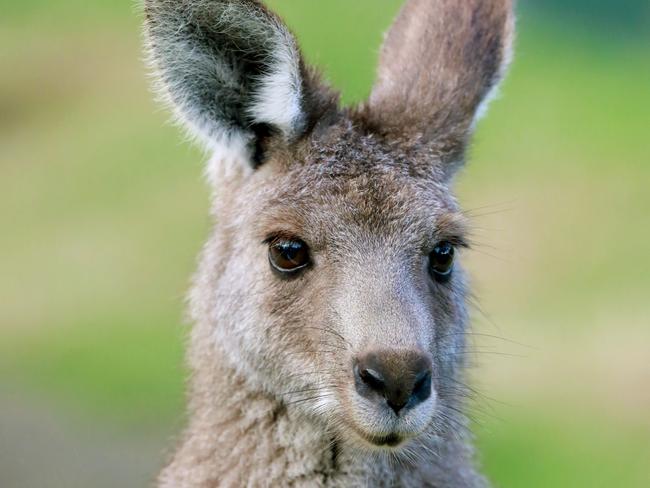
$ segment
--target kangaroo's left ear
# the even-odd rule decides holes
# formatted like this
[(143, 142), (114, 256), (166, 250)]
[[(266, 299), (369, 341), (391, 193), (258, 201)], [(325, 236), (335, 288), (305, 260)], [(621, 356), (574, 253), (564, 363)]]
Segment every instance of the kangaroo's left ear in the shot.
[(459, 158), (476, 121), (484, 112), (487, 104), (505, 73), (511, 58), (514, 29), (513, 0), (408, 0), (386, 37), (381, 56), (378, 77), (367, 106), (367, 116), (372, 125), (382, 131), (400, 137), (407, 137), (424, 145), (431, 142), (448, 153), (451, 160)]
[(171, 105), (178, 119), (202, 142), (219, 156), (243, 160), (255, 166), (261, 162), (263, 145), (269, 138), (276, 137), (290, 143), (301, 137), (336, 101), (306, 68), (294, 38), (283, 23), (257, 0), (145, 0), (145, 29), (150, 61), (154, 69), (163, 98)]

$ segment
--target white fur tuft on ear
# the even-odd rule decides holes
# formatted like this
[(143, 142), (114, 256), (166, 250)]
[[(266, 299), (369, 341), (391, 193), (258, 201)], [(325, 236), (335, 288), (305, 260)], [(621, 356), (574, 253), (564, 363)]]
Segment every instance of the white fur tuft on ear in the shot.
[(511, 22), (506, 31), (503, 46), (503, 56), (497, 73), (495, 76), (493, 84), (477, 108), (470, 129), (472, 132), (476, 126), (487, 114), (491, 103), (499, 98), (500, 93), (501, 84), (506, 75), (514, 57), (514, 30), (515, 19), (513, 15)]
[(294, 39), (284, 36), (284, 42), (279, 43), (279, 49), (274, 55), (275, 59), (269, 72), (262, 75), (257, 79), (258, 87), (249, 109), (250, 116), (258, 123), (264, 123), (276, 127), (287, 137), (292, 138), (292, 134), (301, 128), (304, 122), (304, 116), (302, 106), (302, 78), (299, 63), (300, 57)]

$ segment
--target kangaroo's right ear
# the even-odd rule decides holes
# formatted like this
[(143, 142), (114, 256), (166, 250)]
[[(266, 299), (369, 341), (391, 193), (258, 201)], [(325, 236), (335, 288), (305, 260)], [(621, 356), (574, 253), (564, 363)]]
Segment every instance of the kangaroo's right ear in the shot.
[[(425, 147), (432, 142), (448, 153), (448, 157), (456, 162), (462, 152), (476, 120), (483, 114), (486, 104), (504, 75), (511, 58), (514, 29), (513, 0), (408, 0), (387, 35), (382, 51), (377, 81), (368, 102), (369, 121), (385, 132), (416, 138)], [(447, 169), (450, 174), (455, 168), (451, 163)]]
[(257, 0), (145, 0), (145, 29), (150, 61), (155, 71), (162, 96), (173, 108), (176, 115), (200, 141), (219, 156), (232, 156), (256, 166), (260, 163), (265, 142), (270, 137), (278, 137), (289, 143), (301, 137), (323, 113), (336, 104), (334, 97), (321, 87), (315, 77), (307, 71), (295, 40), (283, 23)]

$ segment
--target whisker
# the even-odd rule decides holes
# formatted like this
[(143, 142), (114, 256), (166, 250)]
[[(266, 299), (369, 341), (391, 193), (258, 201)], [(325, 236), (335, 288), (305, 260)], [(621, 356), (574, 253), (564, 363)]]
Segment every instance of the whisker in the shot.
[(294, 378), (306, 376), (310, 375), (329, 374), (342, 373), (346, 371), (347, 370), (341, 369), (336, 369), (332, 370), (327, 370), (313, 371), (297, 373), (292, 374), (284, 378)]
[(469, 331), (463, 332), (457, 332), (445, 334), (439, 337), (439, 339), (444, 339), (449, 337), (458, 336), (468, 336), (486, 338), (493, 339), (530, 349), (537, 349), (536, 347), (520, 342), (514, 340), (491, 334), (485, 333), (481, 333)]
[(310, 401), (313, 401), (329, 397), (333, 396), (332, 395), (331, 393), (325, 393), (321, 395), (312, 396), (310, 397), (297, 400), (288, 402), (285, 402), (285, 405), (294, 405)]
[(303, 327), (306, 329), (311, 329), (318, 330), (329, 333), (336, 337), (337, 337), (347, 345), (351, 347), (352, 347), (352, 344), (342, 335), (338, 332), (328, 327), (322, 327), (311, 326), (307, 327)]
[(461, 350), (449, 353), (443, 354), (447, 357), (453, 357), (467, 355), (490, 355), (503, 357), (516, 358), (523, 358), (525, 359), (531, 357), (523, 354), (509, 353), (487, 350)]

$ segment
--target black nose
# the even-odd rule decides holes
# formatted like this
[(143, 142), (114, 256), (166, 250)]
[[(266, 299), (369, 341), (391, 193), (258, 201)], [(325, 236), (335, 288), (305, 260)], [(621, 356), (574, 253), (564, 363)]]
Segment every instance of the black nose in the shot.
[(414, 351), (372, 351), (358, 357), (354, 366), (355, 385), (358, 393), (362, 396), (369, 399), (380, 399), (388, 404), (393, 410), (397, 414), (405, 408), (412, 408), (430, 398), (432, 388), (431, 361), (428, 355)]

